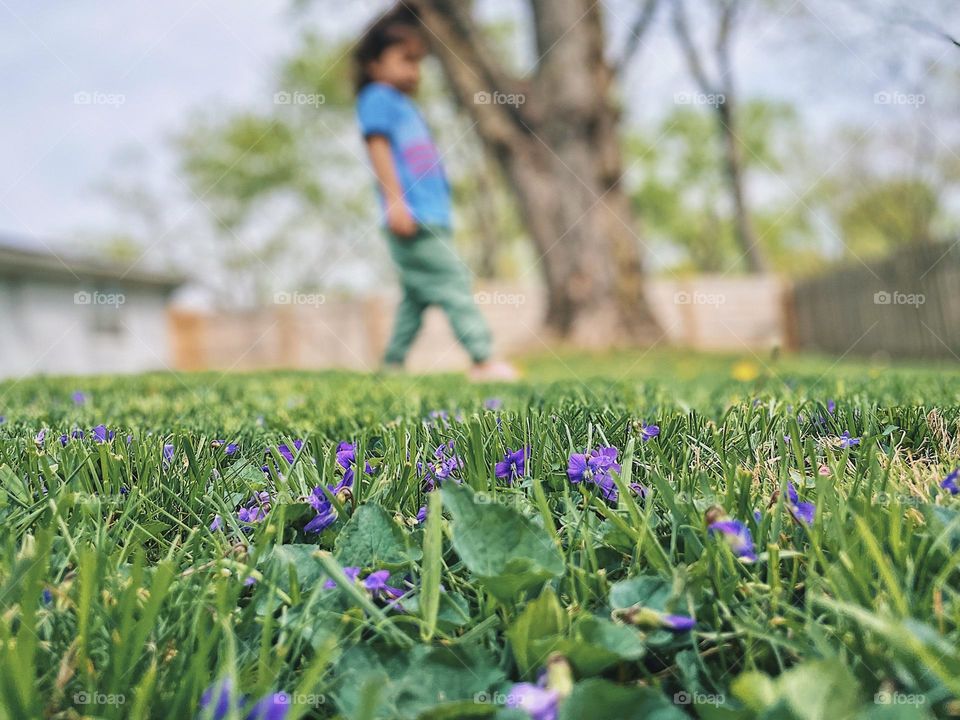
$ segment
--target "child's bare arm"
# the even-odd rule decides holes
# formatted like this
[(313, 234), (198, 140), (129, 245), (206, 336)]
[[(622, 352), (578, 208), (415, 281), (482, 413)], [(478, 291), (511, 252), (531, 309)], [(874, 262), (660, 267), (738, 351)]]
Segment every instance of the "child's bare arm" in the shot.
[(404, 201), (402, 187), (396, 171), (389, 140), (381, 135), (372, 135), (367, 138), (366, 142), (373, 169), (382, 190), (386, 207), (386, 217), (388, 228), (395, 234), (401, 237), (411, 237), (417, 233), (417, 224)]

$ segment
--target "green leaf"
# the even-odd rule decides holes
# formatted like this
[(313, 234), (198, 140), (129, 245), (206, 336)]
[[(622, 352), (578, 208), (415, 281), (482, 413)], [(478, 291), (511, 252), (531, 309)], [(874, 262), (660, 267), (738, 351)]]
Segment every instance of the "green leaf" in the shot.
[(321, 578), (324, 574), (322, 566), (315, 555), (319, 547), (309, 544), (288, 544), (276, 546), (257, 563), (258, 567), (265, 576), (274, 575), (277, 583), (281, 588), (288, 592), (290, 587), (290, 569), (295, 570), (298, 587), (302, 588), (311, 589)]
[(419, 549), (411, 550), (408, 546), (406, 535), (384, 508), (375, 504), (366, 504), (359, 507), (338, 535), (336, 540), (334, 554), (340, 564), (345, 567), (352, 566), (369, 569), (380, 569), (386, 567), (405, 565), (411, 560), (417, 560), (420, 555)]
[(440, 601), (440, 584), (442, 568), (442, 498), (435, 492), (429, 495), (428, 504), (428, 512), (424, 534), (423, 547), (424, 560), (422, 566), (421, 589), (419, 594), (421, 618), (425, 621), (420, 635), (424, 642), (429, 642), (436, 632)]
[(588, 718), (615, 718), (619, 720), (687, 720), (687, 716), (657, 689), (646, 687), (624, 687), (601, 679), (591, 679), (577, 683), (572, 693), (562, 704), (559, 715), (559, 720), (584, 720)]
[(734, 695), (755, 711), (767, 710), (779, 703), (786, 705), (799, 720), (818, 720), (824, 718), (834, 718), (841, 720), (854, 717), (859, 705), (859, 686), (856, 679), (845, 664), (837, 659), (807, 661), (773, 679), (759, 672), (745, 672), (735, 679), (731, 686)]
[(654, 609), (661, 612), (665, 611), (668, 602), (672, 595), (672, 585), (661, 577), (642, 575), (618, 582), (611, 586), (609, 597), (611, 607), (615, 609), (623, 609), (638, 605)]
[(511, 507), (480, 502), (469, 488), (448, 483), (442, 490), (444, 502), (453, 517), (453, 546), (465, 564), (477, 579), (494, 597), (503, 602), (509, 602), (525, 591), (541, 586), (548, 580), (561, 576), (564, 571), (564, 560), (553, 540), (543, 528), (537, 526)]
[(355, 719), (363, 705), (364, 688), (377, 687), (382, 690), (373, 714), (367, 716), (395, 720), (413, 720), (418, 718), (471, 717), (489, 715), (495, 708), (489, 705), (474, 704), (474, 698), (503, 681), (505, 677), (488, 651), (476, 646), (454, 648), (417, 646), (408, 653), (399, 654), (390, 648), (358, 646), (346, 652), (339, 663), (341, 682), (336, 698), (338, 706), (345, 718)]
[(548, 585), (538, 598), (528, 604), (507, 631), (515, 659), (522, 675), (529, 676), (537, 671), (542, 665), (547, 656), (559, 643), (565, 635), (569, 626), (569, 619), (566, 612), (559, 603), (553, 590)]
[(560, 644), (559, 649), (569, 660), (581, 677), (597, 674), (621, 661), (634, 661), (644, 656), (646, 648), (638, 632), (633, 628), (615, 623), (606, 619), (588, 615), (578, 620), (575, 624), (572, 638)]

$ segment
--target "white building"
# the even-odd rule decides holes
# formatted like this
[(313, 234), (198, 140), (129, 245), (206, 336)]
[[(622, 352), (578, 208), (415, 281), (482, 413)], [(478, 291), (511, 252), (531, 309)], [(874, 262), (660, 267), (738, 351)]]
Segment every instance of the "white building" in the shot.
[(167, 368), (171, 363), (171, 343), (167, 309), (171, 295), (184, 279), (161, 273), (146, 272), (88, 259), (81, 259), (44, 249), (37, 242), (0, 235), (0, 377), (46, 374), (80, 374), (130, 372)]

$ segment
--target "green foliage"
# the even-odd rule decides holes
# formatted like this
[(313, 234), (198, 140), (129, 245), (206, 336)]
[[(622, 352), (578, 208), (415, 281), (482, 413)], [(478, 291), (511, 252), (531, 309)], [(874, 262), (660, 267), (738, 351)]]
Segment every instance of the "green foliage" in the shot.
[[(280, 691), (291, 694), (291, 718), (524, 718), (522, 711), (501, 707), (516, 682), (533, 682), (563, 659), (572, 674), (572, 693), (561, 702), (560, 717), (762, 719), (934, 717), (946, 715), (960, 692), (960, 506), (938, 483), (959, 461), (955, 433), (960, 417), (960, 385), (956, 369), (880, 368), (822, 360), (770, 359), (745, 381), (730, 374), (740, 359), (653, 352), (640, 364), (632, 354), (528, 361), (532, 381), (498, 388), (466, 385), (457, 376), (377, 378), (341, 372), (35, 379), (0, 384), (5, 419), (0, 434), (0, 717), (195, 717), (199, 697), (217, 678), (229, 677), (249, 699)], [(621, 449), (620, 499), (606, 504), (590, 483), (570, 484), (565, 476), (569, 454), (608, 443)], [(304, 532), (315, 511), (306, 501), (315, 486), (337, 487), (345, 475), (335, 450), (347, 440), (373, 468), (336, 493), (339, 517), (320, 534)], [(705, 526), (708, 511), (747, 522), (756, 543), (757, 562), (740, 562)], [(437, 492), (427, 492), (419, 468), (448, 440), (465, 461)], [(531, 447), (526, 476), (507, 484), (492, 471), (508, 448)], [(794, 518), (782, 493), (788, 481), (817, 509), (814, 524)], [(693, 631), (675, 633), (638, 619), (663, 613), (694, 617)], [(237, 510), (263, 491), (270, 497), (264, 520), (242, 523)], [(380, 570), (400, 597), (372, 593), (364, 581)], [(90, 429), (103, 421), (116, 435), (106, 444), (91, 440)], [(660, 425), (660, 436), (644, 442), (637, 433), (637, 420)], [(273, 449), (303, 438), (292, 465)], [(862, 443), (845, 449), (836, 440), (845, 430)], [(358, 583), (342, 573), (348, 565), (362, 568)], [(496, 410), (484, 406), (492, 393), (503, 402)], [(70, 400), (78, 388), (87, 394), (83, 405)], [(214, 439), (238, 443), (233, 455)], [(626, 483), (645, 486), (642, 499)]]

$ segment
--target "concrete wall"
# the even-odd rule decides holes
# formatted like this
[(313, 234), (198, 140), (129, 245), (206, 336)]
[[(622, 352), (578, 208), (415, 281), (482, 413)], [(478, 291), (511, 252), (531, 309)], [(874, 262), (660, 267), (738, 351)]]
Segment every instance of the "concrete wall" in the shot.
[[(209, 315), (181, 312), (173, 313), (175, 367), (187, 370), (210, 368), (244, 370), (267, 367), (375, 369), (390, 332), (397, 295), (386, 293), (359, 300), (290, 295), (289, 303), (254, 312)], [(764, 349), (785, 343), (784, 283), (777, 277), (737, 278), (699, 276), (684, 280), (656, 279), (650, 282), (647, 295), (664, 329), (666, 342), (698, 349), (741, 351)], [(475, 299), (494, 330), (496, 352), (505, 356), (548, 351), (546, 342), (539, 329), (544, 310), (542, 294), (534, 288), (499, 284), (478, 286)], [(456, 342), (441, 310), (430, 308), (407, 364), (411, 369), (422, 372), (453, 370), (469, 366), (468, 356)]]
[(73, 374), (129, 372), (168, 368), (172, 363), (166, 292), (160, 288), (118, 285), (109, 287), (39, 278), (0, 277), (0, 378), (39, 374)]

